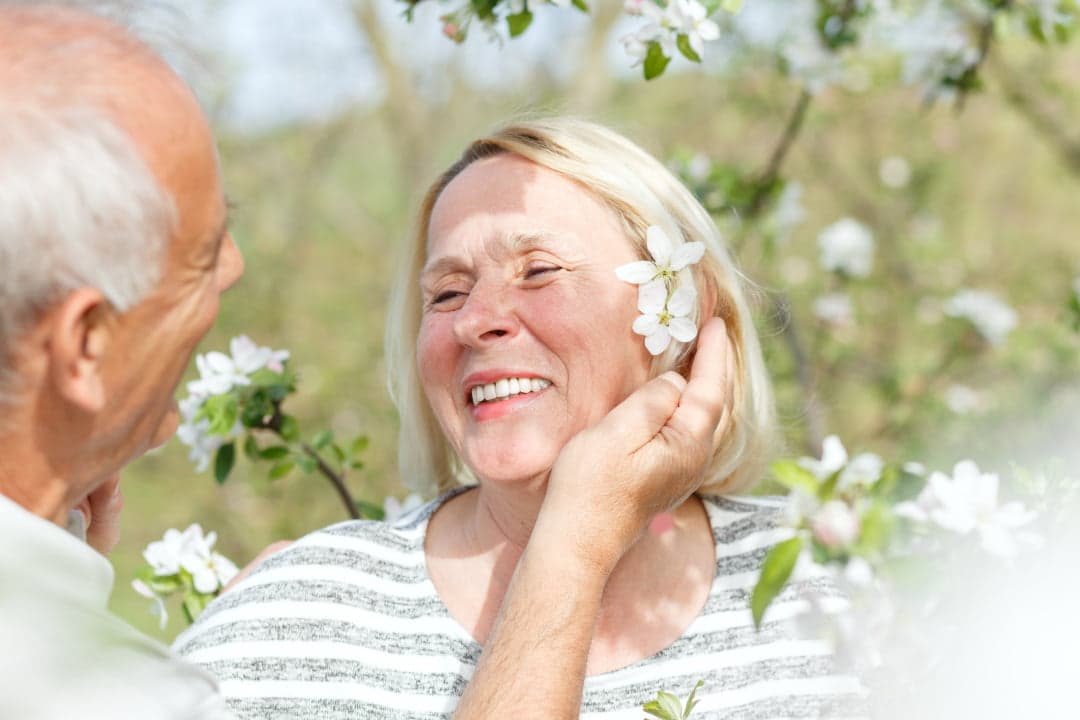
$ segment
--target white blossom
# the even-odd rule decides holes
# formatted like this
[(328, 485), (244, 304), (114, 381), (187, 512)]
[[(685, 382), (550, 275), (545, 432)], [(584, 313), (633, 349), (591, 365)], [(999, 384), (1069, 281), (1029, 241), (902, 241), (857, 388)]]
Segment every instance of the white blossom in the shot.
[(666, 284), (660, 279), (639, 287), (638, 308), (642, 314), (634, 322), (632, 328), (635, 333), (645, 336), (645, 345), (651, 355), (658, 355), (666, 350), (672, 339), (679, 342), (690, 342), (697, 336), (697, 327), (689, 317), (696, 305), (696, 291), (691, 287), (678, 287), (669, 298)]
[(205, 397), (227, 393), (234, 387), (249, 385), (251, 381), (249, 376), (264, 367), (279, 373), (283, 368), (283, 364), (289, 357), (288, 351), (259, 346), (244, 334), (230, 340), (230, 355), (214, 351), (196, 357), (196, 364), (200, 378), (187, 384), (188, 391), (193, 395)]
[(873, 263), (874, 245), (873, 234), (866, 226), (851, 218), (844, 218), (823, 229), (818, 238), (820, 253), (820, 264), (824, 270), (842, 272), (853, 277), (866, 277), (871, 271)]
[(962, 289), (944, 303), (944, 313), (949, 316), (968, 320), (983, 337), (993, 345), (1003, 344), (1009, 333), (1018, 326), (1018, 317), (1015, 311), (991, 292), (983, 290)]
[(982, 546), (987, 552), (1004, 557), (1011, 557), (1017, 554), (1021, 543), (1031, 541), (1034, 537), (1016, 532), (1035, 518), (1035, 513), (1027, 510), (1022, 503), (1014, 502), (999, 505), (998, 496), (999, 480), (996, 474), (982, 473), (972, 460), (964, 460), (955, 465), (952, 477), (940, 472), (933, 472), (916, 500), (898, 504), (895, 509), (897, 515), (922, 523), (932, 523), (946, 530), (962, 535), (977, 533)]
[(777, 243), (785, 243), (789, 238), (793, 230), (801, 223), (805, 216), (805, 209), (801, 202), (803, 190), (802, 185), (797, 182), (788, 182), (784, 187), (767, 221), (768, 229), (774, 236)]
[(703, 242), (684, 242), (676, 248), (667, 233), (661, 227), (653, 225), (648, 228), (646, 234), (646, 245), (653, 260), (632, 262), (616, 268), (616, 275), (623, 281), (635, 284), (643, 285), (662, 278), (674, 278), (678, 272), (701, 260), (706, 249)]
[(424, 503), (423, 497), (417, 493), (410, 493), (402, 502), (392, 496), (385, 497), (383, 508), (384, 512), (384, 521), (391, 522), (399, 518), (417, 508), (421, 507)]
[(191, 395), (178, 403), (182, 420), (175, 434), (181, 442), (189, 446), (189, 460), (196, 465), (196, 472), (204, 472), (218, 449), (225, 443), (243, 434), (242, 424), (238, 420), (227, 435), (210, 434), (210, 420), (205, 418), (195, 419), (205, 400), (202, 396)]
[(903, 79), (907, 84), (923, 84), (927, 98), (945, 97), (955, 92), (942, 84), (945, 79), (957, 80), (979, 60), (979, 51), (973, 44), (968, 28), (968, 20), (959, 12), (939, 0), (931, 0), (923, 4), (914, 15), (896, 12), (890, 13), (884, 9), (878, 10), (875, 40), (901, 56)]
[[(203, 593), (211, 593), (224, 586), (237, 574), (238, 570), (232, 562), (212, 549), (218, 536), (213, 532), (205, 534), (199, 524), (192, 524), (182, 532), (175, 529), (167, 529), (162, 540), (150, 543), (144, 551), (143, 556), (153, 569), (156, 576), (171, 576), (185, 570), (192, 575), (195, 589)], [(135, 587), (141, 594), (145, 594), (140, 587)]]
[(841, 327), (851, 325), (854, 319), (854, 310), (850, 297), (845, 293), (830, 293), (819, 297), (814, 302), (812, 308), (814, 316), (826, 324)]
[(690, 47), (700, 59), (704, 53), (704, 42), (717, 39), (719, 35), (719, 29), (715, 22), (707, 18), (707, 11), (703, 4), (695, 0), (669, 0), (665, 15), (665, 21), (674, 33), (686, 35)]
[(890, 188), (897, 189), (904, 187), (910, 182), (912, 174), (910, 166), (904, 158), (897, 156), (890, 156), (883, 159), (879, 168), (879, 176), (883, 184)]
[(829, 548), (836, 549), (846, 547), (854, 543), (858, 538), (861, 526), (858, 515), (852, 507), (840, 500), (829, 500), (822, 505), (810, 519), (810, 528), (815, 538), (822, 544)]
[(1072, 286), (1073, 292), (1078, 301), (1080, 301), (1080, 276), (1073, 279)]
[(968, 414), (981, 408), (982, 404), (982, 398), (980, 394), (969, 386), (957, 383), (953, 383), (945, 391), (944, 399), (946, 404), (951, 411), (957, 414)]
[(870, 486), (878, 480), (884, 467), (884, 462), (881, 457), (873, 453), (861, 453), (849, 462), (848, 454), (839, 438), (833, 434), (823, 440), (821, 460), (807, 457), (799, 459), (799, 464), (813, 474), (821, 481), (825, 481), (835, 473), (842, 470), (837, 482), (837, 490), (841, 491), (860, 486)]

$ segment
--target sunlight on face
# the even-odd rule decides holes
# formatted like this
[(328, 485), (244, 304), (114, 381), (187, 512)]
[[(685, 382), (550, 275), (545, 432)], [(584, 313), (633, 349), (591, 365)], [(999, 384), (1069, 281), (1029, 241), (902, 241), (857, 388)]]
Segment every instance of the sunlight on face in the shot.
[(447, 186), (434, 207), (428, 234), (428, 258), (420, 280), (424, 306), (416, 358), (425, 394), (450, 443), (477, 476), (488, 481), (510, 482), (544, 476), (569, 438), (597, 420), (648, 378), (649, 359), (641, 340), (630, 331), (636, 311), (636, 287), (616, 278), (615, 267), (638, 259), (617, 217), (579, 184), (517, 156), (505, 154), (475, 162)]

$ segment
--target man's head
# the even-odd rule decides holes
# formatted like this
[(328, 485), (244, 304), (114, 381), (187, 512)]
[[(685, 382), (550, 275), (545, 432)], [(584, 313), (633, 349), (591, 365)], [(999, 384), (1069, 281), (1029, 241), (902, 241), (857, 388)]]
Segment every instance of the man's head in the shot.
[(173, 393), (193, 350), (217, 316), (219, 295), (242, 274), (242, 260), (226, 228), (226, 207), (211, 133), (189, 88), (151, 50), (108, 21), (81, 12), (36, 3), (32, 6), (0, 5), (0, 179), (0, 397), (6, 422), (0, 426), (0, 438), (20, 456), (20, 471), (0, 460), (0, 490), (40, 514), (55, 517), (114, 473), (129, 460), (168, 438), (176, 427)]

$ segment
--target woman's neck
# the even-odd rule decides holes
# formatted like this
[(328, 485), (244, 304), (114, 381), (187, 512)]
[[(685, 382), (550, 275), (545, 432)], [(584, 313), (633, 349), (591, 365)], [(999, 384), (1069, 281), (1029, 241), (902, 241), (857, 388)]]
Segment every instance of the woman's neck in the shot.
[[(453, 616), (483, 645), (543, 503), (543, 482), (533, 486), (490, 486), (486, 484), (449, 500), (431, 519), (426, 547), (431, 577)], [(710, 528), (700, 501), (693, 497), (673, 512), (671, 522), (649, 531), (623, 557), (608, 580), (597, 625), (595, 647), (608, 649), (604, 657), (632, 657), (637, 649), (656, 652), (655, 639), (626, 631), (636, 622), (649, 620), (661, 606), (669, 605), (665, 612), (677, 626), (696, 613), (711, 582), (714, 562)], [(589, 660), (594, 672), (606, 669), (609, 662)], [(676, 636), (685, 624), (666, 630)], [(468, 583), (459, 583), (462, 577), (472, 578)]]

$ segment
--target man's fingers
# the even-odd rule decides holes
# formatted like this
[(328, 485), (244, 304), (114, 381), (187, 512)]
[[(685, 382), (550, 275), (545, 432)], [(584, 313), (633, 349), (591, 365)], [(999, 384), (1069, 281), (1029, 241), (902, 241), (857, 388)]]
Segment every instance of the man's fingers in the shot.
[(628, 440), (635, 449), (649, 442), (668, 422), (674, 413), (687, 384), (685, 379), (674, 372), (667, 372), (650, 381), (634, 392), (609, 412), (599, 426), (605, 426), (606, 431), (615, 432)]
[(701, 330), (689, 381), (669, 424), (675, 429), (698, 438), (711, 438), (717, 428), (726, 405), (730, 402), (734, 369), (733, 354), (723, 320), (718, 317), (709, 320)]

